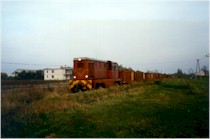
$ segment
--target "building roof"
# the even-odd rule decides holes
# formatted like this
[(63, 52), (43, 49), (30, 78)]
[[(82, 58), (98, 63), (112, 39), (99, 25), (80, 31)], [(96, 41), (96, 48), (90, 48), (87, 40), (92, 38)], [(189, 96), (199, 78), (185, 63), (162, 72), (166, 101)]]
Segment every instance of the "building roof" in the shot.
[(58, 70), (63, 69), (68, 70), (72, 70), (74, 68), (68, 67), (62, 67), (58, 68), (47, 68), (43, 70)]

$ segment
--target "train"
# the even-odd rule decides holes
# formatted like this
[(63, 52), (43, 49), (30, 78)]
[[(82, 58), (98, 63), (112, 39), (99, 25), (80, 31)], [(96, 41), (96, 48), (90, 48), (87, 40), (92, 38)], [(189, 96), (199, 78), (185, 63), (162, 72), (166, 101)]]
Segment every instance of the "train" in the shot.
[(146, 73), (138, 71), (135, 71), (131, 69), (119, 68), (119, 66), (117, 62), (102, 60), (86, 57), (79, 57), (73, 59), (73, 70), (74, 72), (73, 79), (69, 81), (69, 89), (73, 91), (74, 92), (84, 91), (94, 89), (101, 87), (105, 88), (117, 85), (127, 84), (131, 83), (135, 81), (148, 80), (153, 80), (165, 78), (169, 78), (170, 76), (166, 74), (156, 73)]

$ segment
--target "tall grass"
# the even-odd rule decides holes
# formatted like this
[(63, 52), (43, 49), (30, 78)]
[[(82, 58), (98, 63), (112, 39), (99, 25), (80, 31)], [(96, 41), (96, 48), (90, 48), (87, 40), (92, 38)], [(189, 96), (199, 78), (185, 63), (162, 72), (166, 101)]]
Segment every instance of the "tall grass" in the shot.
[(208, 116), (208, 90), (209, 92), (208, 80), (199, 80), (173, 79), (165, 79), (167, 80), (134, 82), (134, 83), (126, 85), (87, 91), (74, 94), (69, 92), (68, 88), (60, 86), (58, 89), (45, 89), (47, 88), (29, 90), (25, 92), (11, 93), (2, 93), (2, 137), (208, 137), (208, 125), (209, 121)]

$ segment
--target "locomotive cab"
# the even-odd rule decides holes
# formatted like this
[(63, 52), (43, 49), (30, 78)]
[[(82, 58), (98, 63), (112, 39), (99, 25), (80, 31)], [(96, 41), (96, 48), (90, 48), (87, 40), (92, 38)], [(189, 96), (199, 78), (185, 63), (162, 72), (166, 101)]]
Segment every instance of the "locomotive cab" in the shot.
[(118, 64), (111, 61), (108, 61), (108, 67), (109, 65), (108, 71), (109, 69), (108, 73), (109, 71), (108, 78), (112, 79), (113, 77), (114, 79), (119, 78), (118, 68)]

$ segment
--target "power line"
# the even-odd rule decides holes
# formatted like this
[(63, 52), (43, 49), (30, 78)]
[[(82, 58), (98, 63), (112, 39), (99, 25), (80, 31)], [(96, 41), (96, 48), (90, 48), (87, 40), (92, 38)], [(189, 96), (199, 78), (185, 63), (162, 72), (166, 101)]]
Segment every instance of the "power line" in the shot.
[(135, 65), (154, 65), (165, 64), (169, 64), (180, 63), (193, 62), (195, 61), (193, 60), (187, 60), (183, 61), (173, 61), (169, 62), (171, 61), (163, 62), (149, 63), (139, 63)]
[(41, 64), (37, 64), (27, 63), (23, 63), (11, 62), (5, 61), (1, 61), (1, 64), (5, 64), (14, 65), (21, 65), (34, 66), (61, 66), (59, 65), (55, 65)]
[[(1, 61), (2, 64), (6, 64), (17, 65), (21, 65), (36, 66), (62, 66), (60, 65), (55, 65), (41, 64), (27, 63), (12, 62), (5, 61)], [(193, 60), (186, 60), (184, 61), (171, 61), (171, 62), (169, 61), (165, 62), (161, 62), (149, 63), (137, 63), (139, 64), (136, 63), (135, 65), (153, 65), (166, 64), (181, 63), (189, 62), (193, 62)]]
[(202, 60), (209, 57), (209, 54), (206, 54), (206, 55), (199, 59), (200, 60)]
[[(128, 65), (154, 65), (169, 64), (180, 63), (184, 63), (189, 62), (187, 63), (192, 62), (194, 62), (194, 60), (183, 60), (181, 61), (169, 61), (161, 62), (147, 63), (129, 63)], [(42, 64), (28, 63), (11, 62), (9, 61), (1, 61), (2, 64), (17, 65), (33, 66), (62, 66), (60, 65), (56, 65)], [(205, 55), (207, 56), (203, 57), (200, 59), (198, 60), (202, 60), (206, 57), (210, 55)], [(128, 64), (124, 63), (126, 65)]]

